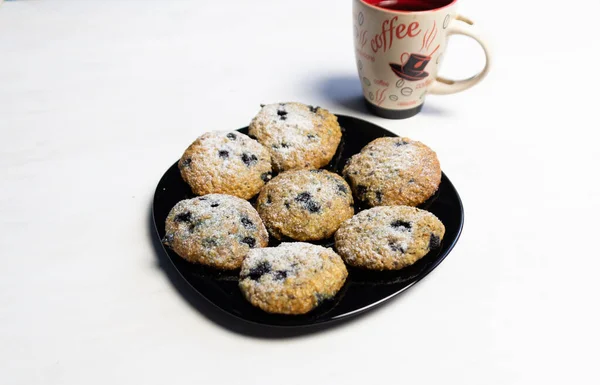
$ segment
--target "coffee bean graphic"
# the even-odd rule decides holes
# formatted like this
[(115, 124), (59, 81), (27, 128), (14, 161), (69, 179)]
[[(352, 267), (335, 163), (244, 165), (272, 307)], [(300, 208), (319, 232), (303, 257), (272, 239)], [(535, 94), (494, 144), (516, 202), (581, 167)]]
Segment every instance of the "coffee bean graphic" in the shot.
[(397, 101), (398, 100), (398, 96), (394, 95), (390, 95), (389, 98), (389, 99), (393, 101)]
[(363, 77), (363, 82), (367, 87), (371, 85), (371, 83), (369, 79), (365, 77)]
[(448, 27), (450, 20), (450, 15), (448, 14), (445, 18), (443, 24), (443, 29), (446, 29)]
[(413, 93), (413, 89), (409, 87), (406, 87), (401, 90), (401, 94), (405, 96), (409, 96)]
[(360, 26), (362, 26), (364, 22), (364, 16), (362, 12), (361, 11), (358, 15), (358, 22)]
[(358, 60), (358, 66), (359, 70), (362, 70), (363, 69), (363, 65), (361, 60)]
[(406, 82), (402, 79), (401, 79), (397, 81), (396, 86), (397, 88), (401, 88), (404, 84)]
[(374, 99), (374, 96), (372, 92), (369, 92), (369, 99), (372, 100)]

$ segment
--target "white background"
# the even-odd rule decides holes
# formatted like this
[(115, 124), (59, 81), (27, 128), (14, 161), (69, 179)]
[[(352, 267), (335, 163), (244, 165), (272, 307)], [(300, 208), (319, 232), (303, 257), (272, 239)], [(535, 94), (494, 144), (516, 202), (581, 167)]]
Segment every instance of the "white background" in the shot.
[[(352, 51), (351, 0), (257, 1), (48, 1), (18, 0), (0, 5), (0, 383), (5, 384), (389, 384), (598, 384), (600, 263), (597, 220), (599, 212), (598, 70), (597, 12), (589, 1), (459, 0), (460, 12), (475, 20), (495, 53), (492, 73), (481, 85), (458, 95), (430, 97), (422, 114), (406, 121), (390, 121), (368, 115), (358, 100), (360, 90)], [(158, 262), (149, 220), (151, 199), (158, 179), (195, 137), (206, 131), (245, 127), (263, 102), (301, 101), (370, 120), (399, 134), (423, 141), (436, 150), (444, 168), (462, 196), (467, 214), (463, 236), (450, 256), (424, 281), (383, 307), (342, 325), (296, 337), (231, 323), (205, 303), (184, 299), (191, 296), (185, 287), (176, 288)], [(482, 53), (474, 41), (452, 37), (442, 74), (465, 78), (482, 67)]]

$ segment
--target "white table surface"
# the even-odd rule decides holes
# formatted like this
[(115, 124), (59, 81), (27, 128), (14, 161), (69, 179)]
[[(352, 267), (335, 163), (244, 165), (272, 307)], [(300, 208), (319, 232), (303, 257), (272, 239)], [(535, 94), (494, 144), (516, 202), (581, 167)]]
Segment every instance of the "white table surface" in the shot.
[[(492, 73), (480, 86), (458, 95), (430, 97), (422, 114), (406, 121), (389, 121), (367, 114), (358, 99), (360, 92), (353, 57), (349, 0), (305, 1), (51, 1), (17, 0), (0, 5), (0, 384), (338, 384), (598, 384), (600, 257), (598, 247), (599, 181), (596, 18), (590, 2), (575, 0), (551, 7), (547, 1), (461, 1), (461, 12), (478, 21), (496, 56)], [(263, 102), (298, 100), (362, 118), (431, 145), (463, 198), (467, 218), (461, 240), (447, 259), (421, 283), (384, 306), (348, 323), (311, 333), (293, 336), (236, 324), (202, 301), (194, 301), (184, 287), (177, 288), (159, 264), (150, 223), (150, 205), (156, 182), (195, 137), (207, 130), (235, 129), (246, 125)], [(442, 73), (448, 76), (469, 76), (482, 65), (482, 53), (473, 41), (453, 37)]]

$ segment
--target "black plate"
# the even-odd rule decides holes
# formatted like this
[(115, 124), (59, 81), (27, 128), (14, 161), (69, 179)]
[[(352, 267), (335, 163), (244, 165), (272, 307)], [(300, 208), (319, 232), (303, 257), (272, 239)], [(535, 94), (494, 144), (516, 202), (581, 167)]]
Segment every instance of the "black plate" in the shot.
[[(374, 307), (390, 299), (415, 284), (438, 266), (456, 244), (462, 230), (464, 213), (460, 197), (449, 179), (443, 174), (438, 193), (422, 206), (436, 215), (445, 224), (446, 232), (441, 247), (432, 251), (414, 265), (397, 272), (373, 272), (350, 268), (347, 282), (335, 299), (323, 304), (309, 314), (298, 316), (272, 315), (253, 307), (245, 300), (238, 287), (237, 274), (219, 271), (188, 263), (169, 248), (162, 247), (177, 270), (188, 284), (199, 294), (222, 310), (246, 321), (270, 326), (293, 327), (320, 324), (356, 315)], [(345, 132), (337, 154), (327, 168), (340, 173), (347, 159), (375, 138), (396, 135), (374, 124), (355, 118), (339, 115), (339, 122)], [(176, 162), (163, 176), (156, 189), (153, 205), (153, 216), (157, 235), (161, 240), (165, 234), (165, 220), (170, 210), (177, 202), (194, 196), (187, 184), (182, 180)], [(332, 246), (332, 240), (327, 240), (318, 243), (327, 246)], [(247, 134), (247, 127), (239, 130)], [(276, 241), (272, 240), (269, 245), (277, 245)]]

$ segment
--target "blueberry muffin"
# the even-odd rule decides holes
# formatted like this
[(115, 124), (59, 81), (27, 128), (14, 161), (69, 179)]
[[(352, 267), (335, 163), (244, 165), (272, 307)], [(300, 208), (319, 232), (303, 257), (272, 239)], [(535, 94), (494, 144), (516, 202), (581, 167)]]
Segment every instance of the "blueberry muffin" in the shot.
[(212, 132), (204, 134), (188, 147), (181, 158), (178, 164), (182, 177), (190, 186), (195, 194), (200, 195), (215, 193), (234, 195), (243, 199), (249, 199), (255, 196), (266, 182), (271, 178), (271, 160), (269, 152), (260, 143), (241, 133), (237, 132), (222, 133)]
[(333, 235), (343, 221), (350, 218), (354, 213), (352, 193), (349, 186), (343, 178), (336, 174), (323, 170), (300, 170), (285, 172), (279, 175), (265, 185), (259, 195), (257, 202), (257, 209), (269, 232), (277, 239), (292, 239), (301, 241), (326, 239)]
[(268, 234), (258, 214), (248, 202), (233, 196), (218, 194), (210, 194), (203, 196), (181, 201), (176, 204), (170, 212), (166, 220), (166, 235), (163, 242), (183, 258), (192, 263), (198, 263), (221, 269), (238, 269), (241, 265), (243, 259), (251, 249), (268, 246)]
[(422, 143), (407, 138), (395, 137), (377, 138), (364, 147), (361, 152), (351, 157), (343, 170), (343, 174), (350, 184), (357, 199), (368, 206), (397, 205), (417, 206), (423, 203), (437, 191), (441, 180), (441, 171), (439, 162), (435, 152)]
[(249, 127), (249, 135), (254, 137), (270, 151), (274, 171), (279, 172), (300, 169), (318, 169), (328, 164), (335, 154), (342, 135), (341, 129), (337, 121), (337, 117), (323, 108), (310, 106), (299, 103), (278, 103), (264, 106), (252, 121)]
[(330, 249), (306, 243), (283, 243), (277, 247), (250, 250), (248, 257), (244, 259), (240, 273), (239, 287), (247, 300), (253, 305), (269, 313), (288, 314), (304, 314), (312, 310), (325, 300), (333, 298), (342, 287), (348, 274), (347, 270), (340, 256)]
[(337, 251), (347, 264), (357, 267), (376, 270), (398, 270), (413, 264), (423, 257), (432, 249), (439, 247), (445, 233), (445, 227), (438, 218), (428, 211), (406, 206), (380, 206), (363, 211), (344, 223), (335, 234), (335, 246)]

